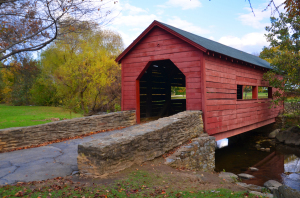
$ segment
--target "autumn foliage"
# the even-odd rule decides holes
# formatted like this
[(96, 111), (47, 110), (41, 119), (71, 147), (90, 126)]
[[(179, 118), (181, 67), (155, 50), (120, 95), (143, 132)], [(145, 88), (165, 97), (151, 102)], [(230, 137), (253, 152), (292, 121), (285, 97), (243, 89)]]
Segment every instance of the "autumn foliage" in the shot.
[(73, 111), (83, 113), (89, 113), (101, 111), (111, 111), (120, 110), (121, 84), (121, 66), (114, 61), (116, 57), (123, 49), (123, 42), (120, 36), (113, 31), (100, 29), (96, 24), (88, 22), (78, 24), (74, 27), (78, 28), (75, 32), (63, 35), (55, 42), (49, 45), (49, 47), (41, 53), (38, 61), (32, 60), (28, 57), (22, 60), (15, 59), (9, 64), (3, 66), (0, 70), (0, 90), (2, 94), (2, 102), (14, 105), (38, 105), (47, 106), (51, 105), (58, 106), (62, 106)]

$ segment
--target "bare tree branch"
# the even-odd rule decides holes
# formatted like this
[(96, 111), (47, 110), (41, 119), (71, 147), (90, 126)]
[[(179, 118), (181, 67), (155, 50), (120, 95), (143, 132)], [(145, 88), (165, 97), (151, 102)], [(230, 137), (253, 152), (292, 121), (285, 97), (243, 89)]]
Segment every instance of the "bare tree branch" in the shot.
[(60, 36), (76, 31), (75, 25), (81, 21), (93, 20), (94, 24), (103, 24), (110, 21), (106, 19), (107, 15), (110, 14), (109, 4), (113, 4), (117, 2), (113, 0), (38, 0), (0, 0), (0, 61), (4, 60), (9, 57), (23, 52), (35, 51), (43, 48), (52, 42)]

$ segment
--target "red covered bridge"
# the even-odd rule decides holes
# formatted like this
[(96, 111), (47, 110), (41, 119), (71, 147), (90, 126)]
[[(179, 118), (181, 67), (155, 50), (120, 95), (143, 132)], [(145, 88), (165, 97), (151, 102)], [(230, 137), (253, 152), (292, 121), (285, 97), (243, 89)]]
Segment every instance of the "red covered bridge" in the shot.
[[(241, 51), (160, 22), (155, 21), (115, 60), (122, 64), (122, 110), (136, 110), (137, 122), (140, 123), (140, 118), (153, 117), (160, 117), (170, 115), (186, 110), (203, 110), (204, 130), (210, 135), (215, 136), (217, 140), (229, 137), (275, 122), (275, 118), (278, 114), (281, 108), (269, 108), (273, 88), (269, 87), (268, 82), (262, 80), (263, 74), (271, 68), (269, 63), (257, 57)], [(186, 98), (176, 99), (171, 96), (172, 87), (186, 87)], [(260, 98), (259, 90), (266, 92), (264, 98)], [(246, 89), (248, 93), (248, 99), (246, 95)]]

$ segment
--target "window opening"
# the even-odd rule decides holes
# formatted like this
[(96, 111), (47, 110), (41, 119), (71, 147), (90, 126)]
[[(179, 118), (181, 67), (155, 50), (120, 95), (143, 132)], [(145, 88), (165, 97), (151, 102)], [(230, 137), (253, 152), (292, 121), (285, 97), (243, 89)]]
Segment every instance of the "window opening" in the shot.
[(186, 99), (186, 88), (184, 87), (178, 87), (172, 86), (171, 89), (171, 99)]
[(258, 99), (261, 99), (268, 98), (268, 87), (258, 87)]
[(252, 86), (243, 86), (243, 99), (252, 99)]

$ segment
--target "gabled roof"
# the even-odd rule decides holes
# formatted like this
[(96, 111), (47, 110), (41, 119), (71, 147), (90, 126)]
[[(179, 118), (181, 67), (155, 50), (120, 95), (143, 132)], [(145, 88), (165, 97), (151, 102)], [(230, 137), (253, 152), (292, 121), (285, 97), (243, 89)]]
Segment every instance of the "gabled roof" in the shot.
[(236, 59), (255, 65), (270, 69), (272, 69), (269, 63), (266, 61), (258, 57), (239, 50), (233, 48), (222, 44), (211, 40), (191, 33), (161, 22), (155, 21), (130, 45), (130, 46), (125, 49), (123, 53), (122, 52), (116, 60), (118, 62), (120, 62), (123, 57), (154, 27), (157, 26), (182, 39), (199, 49), (205, 52), (208, 50), (211, 51)]

